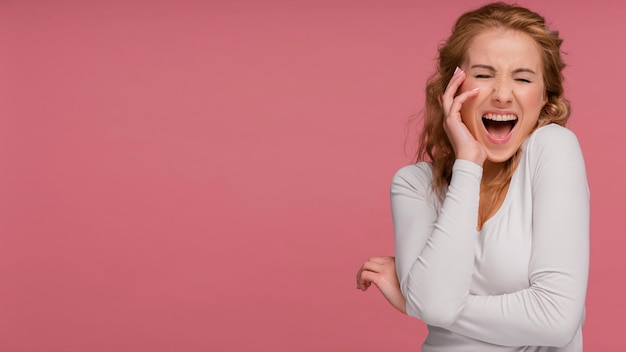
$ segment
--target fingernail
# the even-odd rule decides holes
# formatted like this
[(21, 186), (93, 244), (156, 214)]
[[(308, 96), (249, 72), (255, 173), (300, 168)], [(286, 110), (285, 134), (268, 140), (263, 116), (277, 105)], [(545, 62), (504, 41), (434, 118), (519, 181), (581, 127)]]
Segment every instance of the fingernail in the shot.
[(477, 88), (475, 88), (471, 91), (478, 91), (479, 90), (478, 86)]
[(454, 74), (456, 74), (460, 69), (458, 66), (455, 68)]

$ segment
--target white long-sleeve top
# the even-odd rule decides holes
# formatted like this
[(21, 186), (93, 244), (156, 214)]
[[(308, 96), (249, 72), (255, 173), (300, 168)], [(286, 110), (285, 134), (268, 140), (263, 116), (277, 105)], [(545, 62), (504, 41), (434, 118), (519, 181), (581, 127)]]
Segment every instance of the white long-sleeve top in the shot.
[(452, 178), (443, 202), (439, 201), (432, 188), (432, 172), (430, 163), (422, 162), (404, 167), (397, 172), (392, 181), (391, 200), (395, 238), (396, 266), (408, 314), (428, 323), (429, 333), (422, 347), (423, 352), (488, 351), (528, 351), (543, 352), (582, 351), (582, 330), (589, 263), (589, 193), (583, 156), (577, 139), (571, 131), (558, 125), (548, 125), (535, 130), (523, 144), (521, 159), (512, 177), (507, 194), (499, 210), (477, 231), (478, 206), (482, 168), (470, 161), (458, 160), (454, 163)]

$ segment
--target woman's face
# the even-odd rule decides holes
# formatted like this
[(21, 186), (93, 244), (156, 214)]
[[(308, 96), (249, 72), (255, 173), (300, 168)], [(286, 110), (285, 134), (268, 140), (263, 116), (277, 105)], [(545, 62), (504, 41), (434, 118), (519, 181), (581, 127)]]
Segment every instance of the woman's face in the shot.
[(480, 88), (477, 96), (465, 102), (461, 109), (462, 120), (477, 141), (483, 145), (487, 151), (487, 159), (496, 163), (506, 161), (517, 151), (536, 125), (542, 108), (546, 102), (541, 55), (539, 46), (529, 35), (518, 31), (494, 28), (483, 32), (474, 37), (466, 53), (466, 58), (461, 67), (466, 73), (466, 78), (459, 92)]

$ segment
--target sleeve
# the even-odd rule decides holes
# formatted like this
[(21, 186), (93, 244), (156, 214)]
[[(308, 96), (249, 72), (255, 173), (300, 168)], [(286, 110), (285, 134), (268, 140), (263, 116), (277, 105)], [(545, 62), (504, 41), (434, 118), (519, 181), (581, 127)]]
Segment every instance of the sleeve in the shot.
[(583, 157), (577, 139), (571, 131), (555, 125), (546, 127), (528, 148), (533, 148), (529, 161), (532, 169), (532, 239), (533, 243), (529, 271), (529, 288), (508, 294), (489, 296), (469, 296), (458, 319), (446, 329), (486, 342), (508, 346), (564, 346), (570, 342), (580, 327), (584, 316), (584, 306), (588, 276), (589, 254), (589, 194)]
[(449, 325), (458, 317), (468, 296), (473, 269), (474, 249), (477, 239), (477, 229), (478, 208), (482, 168), (474, 163), (458, 159), (453, 166), (453, 176), (439, 213), (432, 200), (430, 180), (430, 168), (419, 168), (419, 164), (408, 166), (398, 171), (394, 177), (391, 187), (391, 202), (395, 239), (396, 267), (401, 289), (406, 301), (407, 314), (417, 318), (430, 325), (439, 326)]

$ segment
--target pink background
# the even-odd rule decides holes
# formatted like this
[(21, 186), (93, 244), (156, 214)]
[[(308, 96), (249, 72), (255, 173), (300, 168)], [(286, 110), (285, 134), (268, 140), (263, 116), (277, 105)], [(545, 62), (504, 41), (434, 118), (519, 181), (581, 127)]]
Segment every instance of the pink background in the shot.
[[(0, 352), (41, 351), (417, 351), (426, 333), (423, 323), (396, 313), (376, 291), (365, 293), (355, 290), (355, 271), (368, 256), (394, 254), (388, 196), (390, 177), (409, 160), (411, 143), (405, 148), (405, 134), (418, 126), (410, 117), (422, 107), (424, 82), (433, 67), (436, 48), (459, 14), (484, 1), (325, 0), (321, 1), (4, 1), (0, 2), (0, 334)], [(586, 351), (608, 351), (623, 346), (625, 244), (623, 221), (626, 208), (624, 107), (626, 8), (621, 1), (528, 1), (519, 2), (544, 14), (565, 37), (567, 90), (573, 104), (572, 129), (578, 134), (586, 158), (592, 198), (591, 269), (585, 339)]]

